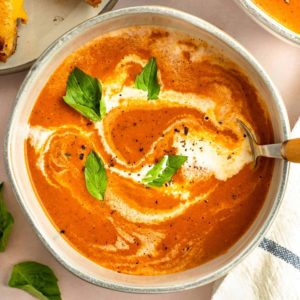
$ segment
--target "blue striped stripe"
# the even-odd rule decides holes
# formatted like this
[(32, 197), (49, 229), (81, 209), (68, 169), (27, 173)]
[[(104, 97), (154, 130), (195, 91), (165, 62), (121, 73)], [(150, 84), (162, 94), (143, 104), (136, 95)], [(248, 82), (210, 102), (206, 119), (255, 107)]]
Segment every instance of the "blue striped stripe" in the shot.
[(264, 238), (260, 244), (259, 247), (260, 247), (275, 256), (290, 264), (297, 269), (300, 270), (300, 257), (295, 254), (291, 251), (275, 242), (269, 239)]

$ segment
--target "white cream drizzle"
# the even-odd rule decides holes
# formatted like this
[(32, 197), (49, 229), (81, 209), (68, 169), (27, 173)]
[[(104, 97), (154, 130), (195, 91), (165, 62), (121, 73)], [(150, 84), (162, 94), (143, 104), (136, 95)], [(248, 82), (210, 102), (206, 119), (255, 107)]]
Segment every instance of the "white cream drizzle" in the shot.
[(229, 149), (211, 139), (209, 135), (198, 134), (193, 136), (190, 133), (187, 139), (180, 135), (176, 135), (173, 146), (177, 149), (177, 154), (182, 155), (186, 155), (188, 158), (186, 162), (182, 167), (182, 171), (188, 180), (194, 180), (199, 179), (202, 177), (215, 176), (216, 179), (225, 181), (238, 173), (244, 166), (252, 161), (252, 158), (250, 150), (249, 143), (246, 138), (234, 149)]
[(132, 244), (136, 243), (136, 239), (138, 239), (140, 246), (136, 254), (131, 257), (141, 257), (146, 255), (150, 255), (155, 256), (157, 253), (156, 247), (165, 237), (165, 233), (156, 230), (143, 228), (136, 229), (134, 232), (130, 232), (128, 228), (121, 228), (120, 224), (116, 224), (115, 220), (112, 217), (108, 217), (108, 219), (117, 231), (118, 235), (116, 240), (114, 244), (98, 245), (93, 245), (93, 247), (111, 252), (116, 252), (119, 250), (128, 250)]
[[(208, 192), (180, 203), (175, 207), (171, 209), (165, 210), (158, 209), (154, 209), (140, 210), (130, 206), (128, 203), (121, 199), (116, 195), (112, 195), (111, 197), (107, 197), (107, 202), (110, 207), (115, 210), (126, 219), (131, 222), (135, 223), (156, 224), (161, 223), (181, 215), (183, 213), (192, 205), (202, 200), (205, 200), (208, 196), (216, 187), (212, 187)], [(181, 190), (176, 184), (173, 187), (175, 194), (180, 195)]]

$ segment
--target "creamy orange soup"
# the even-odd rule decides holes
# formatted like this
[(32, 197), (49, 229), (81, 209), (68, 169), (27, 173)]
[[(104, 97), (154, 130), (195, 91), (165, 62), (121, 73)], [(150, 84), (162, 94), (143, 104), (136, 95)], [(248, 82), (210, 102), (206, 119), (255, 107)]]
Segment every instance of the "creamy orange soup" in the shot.
[[(29, 131), (26, 146), (27, 160), (32, 183), (45, 210), (60, 234), (76, 249), (88, 258), (104, 267), (127, 274), (156, 275), (177, 272), (198, 266), (226, 252), (248, 229), (261, 208), (269, 188), (273, 167), (272, 160), (261, 159), (257, 169), (252, 168), (249, 144), (244, 133), (236, 122), (236, 118), (243, 120), (255, 133), (260, 143), (273, 143), (273, 133), (268, 114), (255, 89), (234, 63), (229, 61), (204, 42), (182, 33), (155, 27), (142, 26), (124, 29), (107, 34), (83, 46), (67, 58), (52, 75), (39, 96), (29, 119)], [(75, 66), (101, 80), (107, 113), (101, 121), (93, 122), (80, 115), (63, 101), (68, 77)], [(92, 149), (103, 159), (108, 178), (108, 182), (104, 200), (100, 201), (90, 195), (85, 185), (84, 173), (85, 159)], [(168, 183), (161, 187), (148, 187), (141, 182), (145, 174), (166, 154), (186, 155), (187, 160)], [(148, 100), (146, 92), (135, 88), (134, 80), (151, 57), (156, 57), (158, 69), (158, 79), (161, 89), (157, 100)]]
[(253, 0), (257, 5), (277, 21), (286, 27), (297, 33), (300, 33), (300, 0)]

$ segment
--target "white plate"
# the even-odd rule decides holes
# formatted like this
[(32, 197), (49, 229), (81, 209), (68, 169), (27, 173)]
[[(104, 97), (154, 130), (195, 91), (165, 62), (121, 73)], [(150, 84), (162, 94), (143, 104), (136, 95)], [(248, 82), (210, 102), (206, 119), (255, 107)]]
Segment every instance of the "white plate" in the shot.
[(28, 20), (27, 24), (20, 24), (18, 28), (18, 36), (16, 52), (4, 63), (0, 62), (0, 74), (7, 74), (23, 70), (31, 66), (34, 60), (39, 57), (42, 52), (53, 42), (67, 31), (82, 22), (90, 18), (95, 16), (101, 12), (106, 11), (111, 9), (117, 1), (106, 0), (102, 0), (102, 3), (96, 7), (92, 7), (83, 0), (25, 0), (25, 8), (28, 15)]

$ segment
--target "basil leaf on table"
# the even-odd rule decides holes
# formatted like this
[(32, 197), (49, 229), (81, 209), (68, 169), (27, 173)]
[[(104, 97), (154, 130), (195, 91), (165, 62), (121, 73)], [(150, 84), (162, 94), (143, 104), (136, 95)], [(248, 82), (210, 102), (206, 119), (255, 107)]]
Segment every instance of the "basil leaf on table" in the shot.
[(101, 159), (94, 151), (91, 151), (87, 157), (85, 164), (85, 168), (84, 171), (86, 186), (89, 193), (94, 197), (99, 200), (104, 200), (104, 197), (107, 185), (107, 177), (103, 161)]
[(67, 87), (66, 94), (63, 98), (66, 103), (87, 118), (93, 121), (97, 121), (102, 119), (105, 114), (105, 106), (102, 99), (101, 102), (102, 94), (102, 88), (101, 83), (98, 79), (91, 76), (87, 74), (78, 68), (76, 66), (70, 74), (67, 83)]
[(161, 187), (164, 183), (169, 182), (176, 173), (177, 171), (187, 159), (187, 156), (177, 155), (165, 155), (153, 168), (148, 171), (146, 175), (142, 180), (142, 182), (149, 186)]
[(138, 75), (137, 76), (135, 80), (135, 88), (140, 89), (148, 92), (148, 99), (157, 99), (160, 91), (160, 86), (158, 82), (157, 75), (157, 68), (156, 59), (152, 57), (143, 69), (142, 72)]
[(36, 262), (32, 262), (24, 262), (14, 265), (8, 284), (11, 287), (18, 288), (23, 290), (29, 293), (37, 298), (41, 300), (61, 300), (61, 296), (59, 288), (57, 284), (57, 279), (55, 275), (51, 269), (47, 266)]
[(7, 245), (8, 241), (14, 222), (14, 220), (12, 216), (7, 210), (4, 200), (2, 192), (3, 187), (3, 183), (0, 183), (0, 252), (4, 251)]

